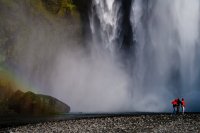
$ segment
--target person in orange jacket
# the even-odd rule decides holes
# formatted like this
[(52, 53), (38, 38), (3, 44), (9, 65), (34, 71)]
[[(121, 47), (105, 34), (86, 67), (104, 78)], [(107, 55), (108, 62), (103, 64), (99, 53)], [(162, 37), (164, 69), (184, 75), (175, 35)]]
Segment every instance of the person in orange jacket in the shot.
[(182, 114), (184, 114), (185, 110), (186, 103), (185, 102), (184, 98), (182, 98), (181, 104), (182, 110)]

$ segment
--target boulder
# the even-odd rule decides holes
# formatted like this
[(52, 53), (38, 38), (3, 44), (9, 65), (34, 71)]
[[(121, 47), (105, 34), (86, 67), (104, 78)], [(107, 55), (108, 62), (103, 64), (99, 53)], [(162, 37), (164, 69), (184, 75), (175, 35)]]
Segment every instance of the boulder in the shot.
[(30, 115), (45, 115), (56, 114), (67, 113), (70, 111), (70, 107), (66, 104), (53, 97), (45, 95), (37, 94), (34, 93), (29, 91), (29, 92), (24, 93), (24, 92), (18, 90), (10, 97), (8, 101), (8, 105), (9, 109), (13, 110), (19, 114)]

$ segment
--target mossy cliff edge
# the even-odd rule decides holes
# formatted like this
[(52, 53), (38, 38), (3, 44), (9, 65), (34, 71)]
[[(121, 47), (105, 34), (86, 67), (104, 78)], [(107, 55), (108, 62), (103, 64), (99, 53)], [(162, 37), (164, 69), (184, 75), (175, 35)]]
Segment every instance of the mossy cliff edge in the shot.
[[(21, 45), (29, 43), (27, 42), (30, 37), (30, 34), (34, 32), (33, 30), (37, 28), (37, 27), (50, 30), (48, 31), (58, 31), (57, 35), (59, 36), (63, 32), (67, 32), (74, 36), (77, 44), (83, 44), (84, 40), (85, 34), (86, 33), (84, 29), (87, 25), (89, 20), (89, 15), (91, 0), (0, 0), (0, 29), (1, 27), (0, 36), (0, 64), (11, 59), (16, 62), (17, 60), (16, 58), (18, 54), (23, 47)], [(16, 44), (19, 40), (21, 44)], [(73, 30), (71, 29), (69, 27), (73, 27)], [(70, 37), (62, 36), (68, 38)]]

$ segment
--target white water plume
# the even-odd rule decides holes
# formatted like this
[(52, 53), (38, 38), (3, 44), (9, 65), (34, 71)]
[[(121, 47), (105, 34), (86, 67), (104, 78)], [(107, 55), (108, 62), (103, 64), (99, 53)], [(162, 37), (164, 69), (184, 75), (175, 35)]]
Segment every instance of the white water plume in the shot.
[[(137, 95), (139, 93), (143, 100), (148, 104), (152, 100), (146, 100), (146, 95), (153, 94), (158, 107), (164, 106), (165, 108), (169, 108), (168, 103), (170, 106), (170, 99), (177, 97), (185, 97), (188, 101), (188, 103), (197, 102), (193, 100), (199, 97), (194, 98), (190, 96), (194, 91), (199, 93), (198, 85), (199, 75), (199, 65), (198, 60), (199, 50), (199, 10), (200, 1), (196, 0), (176, 0), (172, 1), (166, 0), (167, 1), (157, 0), (147, 1), (135, 0), (133, 3), (131, 20), (133, 29), (137, 35), (134, 36), (137, 42), (136, 47), (136, 60), (133, 71), (134, 71), (133, 80)], [(188, 104), (189, 110), (197, 108), (191, 104)]]
[[(106, 49), (107, 49), (113, 53), (114, 53), (115, 50), (120, 47), (119, 44), (120, 43), (116, 43), (116, 39), (117, 39), (119, 35), (118, 34), (119, 22), (121, 15), (119, 11), (121, 5), (114, 0), (93, 0), (92, 14), (91, 15), (90, 20), (90, 24), (93, 36), (95, 43), (96, 44), (98, 49), (102, 47)], [(97, 27), (96, 21), (99, 21), (99, 25)]]

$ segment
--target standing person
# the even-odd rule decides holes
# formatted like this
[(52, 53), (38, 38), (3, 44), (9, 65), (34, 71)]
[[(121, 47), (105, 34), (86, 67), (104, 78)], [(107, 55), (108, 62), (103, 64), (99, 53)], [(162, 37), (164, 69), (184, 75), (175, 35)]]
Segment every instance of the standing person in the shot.
[(175, 100), (171, 100), (173, 101), (171, 102), (173, 106), (173, 114), (176, 114), (177, 109), (176, 111), (177, 105), (177, 99), (173, 99)]
[(176, 99), (177, 103), (177, 108), (176, 113), (178, 114), (180, 110), (180, 108), (181, 102), (179, 98)]
[(183, 97), (181, 103), (182, 110), (182, 114), (184, 114), (185, 110), (185, 101)]

